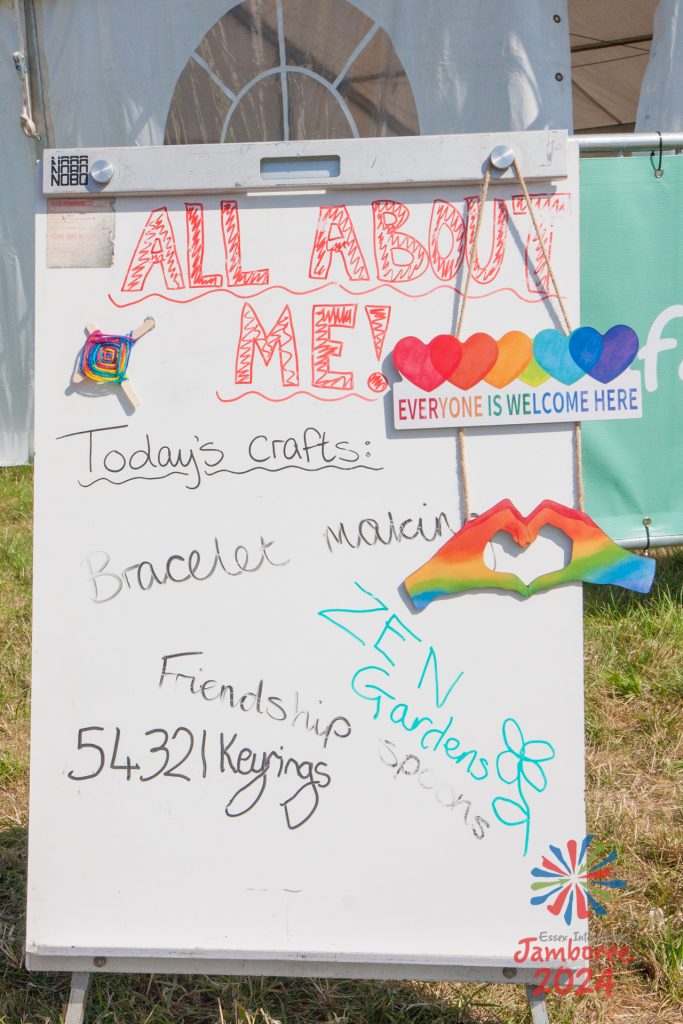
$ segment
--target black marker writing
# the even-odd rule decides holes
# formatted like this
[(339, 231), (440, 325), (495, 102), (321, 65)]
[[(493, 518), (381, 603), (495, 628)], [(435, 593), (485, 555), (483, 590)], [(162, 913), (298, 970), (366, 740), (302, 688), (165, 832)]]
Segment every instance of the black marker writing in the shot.
[(120, 726), (109, 728), (93, 725), (77, 729), (78, 768), (67, 771), (67, 779), (77, 783), (91, 782), (107, 771), (119, 773), (123, 781), (149, 783), (158, 780), (173, 779), (188, 784), (206, 779), (208, 775), (238, 782), (228, 789), (224, 811), (228, 818), (240, 817), (255, 809), (266, 792), (274, 787), (288, 830), (298, 829), (312, 818), (320, 803), (319, 791), (327, 788), (332, 782), (326, 761), (315, 761), (288, 754), (283, 747), (258, 752), (241, 744), (237, 732), (210, 737), (205, 728), (197, 734), (187, 726), (179, 725), (173, 729), (163, 726), (148, 728), (140, 738), (135, 729), (126, 736)]
[[(246, 458), (246, 465), (228, 465), (224, 448), (212, 439), (203, 439), (196, 433), (188, 443), (180, 444), (154, 439), (146, 432), (143, 439), (124, 444), (125, 435), (121, 438), (109, 436), (114, 432), (129, 429), (128, 423), (72, 432), (56, 437), (75, 445), (83, 460), (83, 468), (79, 472), (78, 485), (84, 489), (103, 483), (119, 486), (137, 481), (155, 482), (176, 476), (182, 478), (186, 489), (197, 490), (205, 479), (223, 473), (238, 476), (256, 472), (278, 473), (288, 469), (312, 472), (328, 469), (346, 471), (360, 469), (378, 472), (384, 468), (373, 464), (370, 448), (366, 451), (364, 460), (349, 440), (330, 440), (324, 432), (313, 426), (304, 428), (301, 437), (271, 438), (264, 434), (255, 435), (247, 444), (242, 459)], [(231, 450), (235, 449), (235, 438), (231, 437)]]
[(403, 518), (397, 517), (388, 510), (382, 519), (364, 518), (352, 525), (341, 522), (336, 526), (327, 526), (323, 534), (328, 551), (332, 552), (337, 549), (345, 546), (354, 549), (378, 544), (385, 546), (414, 540), (418, 538), (431, 542), (447, 531), (452, 534), (455, 532), (451, 527), (446, 514), (441, 512), (426, 524), (424, 516)]
[(148, 592), (155, 586), (186, 583), (191, 580), (201, 582), (208, 580), (217, 572), (232, 577), (238, 577), (246, 573), (255, 573), (266, 565), (279, 568), (288, 565), (289, 559), (279, 560), (272, 551), (275, 541), (266, 541), (262, 535), (255, 553), (251, 552), (243, 545), (237, 545), (228, 555), (223, 552), (219, 539), (215, 537), (207, 555), (195, 548), (185, 553), (173, 553), (155, 564), (146, 558), (115, 571), (110, 567), (111, 557), (106, 551), (93, 551), (85, 558), (91, 590), (91, 600), (96, 603), (105, 603), (117, 597), (124, 589)]
[(175, 692), (181, 689), (203, 701), (226, 707), (231, 710), (266, 717), (274, 721), (286, 723), (292, 728), (310, 733), (322, 740), (322, 745), (325, 749), (332, 738), (345, 739), (351, 735), (351, 723), (344, 715), (335, 715), (329, 718), (322, 713), (322, 700), (318, 700), (319, 709), (306, 708), (298, 692), (294, 691), (293, 700), (270, 692), (262, 678), (252, 690), (229, 683), (221, 682), (206, 673), (201, 664), (203, 651), (182, 651), (162, 655), (158, 687)]
[(439, 805), (452, 811), (459, 808), (462, 815), (462, 824), (470, 829), (471, 834), (477, 839), (483, 839), (491, 824), (480, 815), (470, 815), (472, 801), (460, 793), (456, 798), (456, 792), (449, 783), (440, 782), (429, 767), (425, 767), (419, 757), (412, 753), (402, 756), (397, 752), (395, 743), (383, 738), (380, 742), (380, 760), (393, 770), (394, 781), (400, 778), (414, 778), (421, 789), (433, 792), (435, 800)]

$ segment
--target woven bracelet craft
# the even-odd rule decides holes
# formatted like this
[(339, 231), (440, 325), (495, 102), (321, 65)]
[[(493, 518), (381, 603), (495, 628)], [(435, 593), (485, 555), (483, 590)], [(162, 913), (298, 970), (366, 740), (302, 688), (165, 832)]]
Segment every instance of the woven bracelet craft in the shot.
[(73, 384), (81, 384), (85, 379), (100, 384), (118, 384), (130, 404), (136, 409), (139, 405), (139, 399), (127, 375), (127, 370), (132, 348), (143, 336), (154, 328), (155, 322), (152, 317), (147, 317), (139, 326), (125, 335), (106, 333), (98, 329), (90, 322), (86, 327), (87, 337), (79, 355), (77, 365), (72, 377)]
[(88, 337), (83, 347), (79, 362), (79, 371), (85, 377), (96, 382), (107, 383), (122, 383), (125, 379), (131, 350), (136, 341), (132, 336), (132, 332), (126, 335), (106, 334), (96, 329)]

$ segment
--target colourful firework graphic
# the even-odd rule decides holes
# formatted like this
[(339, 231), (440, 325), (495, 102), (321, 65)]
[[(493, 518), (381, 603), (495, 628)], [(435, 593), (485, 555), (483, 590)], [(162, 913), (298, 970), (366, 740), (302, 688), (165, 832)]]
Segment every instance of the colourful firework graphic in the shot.
[(547, 904), (547, 911), (558, 917), (564, 909), (565, 924), (570, 925), (574, 915), (581, 920), (587, 920), (591, 911), (602, 916), (607, 913), (607, 908), (597, 901), (591, 892), (594, 888), (612, 890), (626, 887), (626, 881), (609, 878), (617, 854), (614, 850), (599, 863), (589, 866), (587, 853), (595, 835), (589, 835), (584, 838), (579, 850), (577, 840), (568, 840), (565, 855), (558, 846), (549, 845), (549, 849), (555, 860), (543, 856), (542, 867), (533, 868), (530, 875), (537, 880), (531, 883), (531, 890), (540, 894), (531, 897), (531, 905)]

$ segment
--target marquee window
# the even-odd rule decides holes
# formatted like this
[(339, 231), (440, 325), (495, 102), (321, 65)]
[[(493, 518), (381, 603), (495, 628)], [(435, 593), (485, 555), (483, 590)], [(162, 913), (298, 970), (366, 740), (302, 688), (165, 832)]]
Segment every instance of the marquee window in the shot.
[(227, 12), (203, 37), (178, 78), (164, 130), (166, 144), (276, 141), (281, 140), (419, 135), (419, 123), (413, 93), (406, 73), (385, 30), (346, 0), (246, 0)]

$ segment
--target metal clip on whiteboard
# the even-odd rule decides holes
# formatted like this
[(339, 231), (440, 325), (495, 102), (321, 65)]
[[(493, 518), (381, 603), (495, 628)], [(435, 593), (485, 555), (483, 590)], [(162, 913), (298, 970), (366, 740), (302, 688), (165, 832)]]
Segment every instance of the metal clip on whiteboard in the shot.
[(507, 145), (499, 145), (492, 150), (489, 158), (492, 165), (499, 170), (506, 170), (514, 163), (515, 157), (514, 149)]
[(99, 185), (106, 185), (111, 181), (114, 175), (114, 168), (110, 161), (106, 160), (97, 160), (92, 165), (90, 169), (89, 176), (93, 181)]

